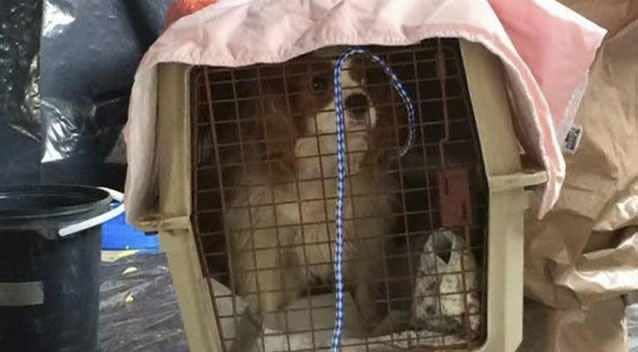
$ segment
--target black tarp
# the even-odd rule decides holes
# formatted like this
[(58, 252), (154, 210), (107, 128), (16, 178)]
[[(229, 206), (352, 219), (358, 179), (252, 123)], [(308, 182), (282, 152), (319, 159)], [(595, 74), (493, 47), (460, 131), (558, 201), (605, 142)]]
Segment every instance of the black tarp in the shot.
[(0, 4), (0, 139), (3, 146), (0, 150), (0, 183), (79, 183), (122, 188), (125, 175), (124, 155), (120, 135), (127, 116), (128, 99), (136, 67), (144, 52), (159, 34), (163, 25), (163, 16), (171, 0), (3, 0)]
[[(38, 0), (2, 0), (0, 4), (0, 159), (0, 184), (33, 183), (39, 180), (40, 145), (37, 141), (37, 136), (30, 135), (31, 131), (36, 131), (40, 125), (38, 100), (37, 69), (41, 22), (42, 3)], [(16, 129), (10, 128), (12, 124)]]
[(176, 293), (168, 268), (167, 259), (164, 254), (136, 254), (111, 263), (103, 262), (101, 266), (100, 289), (101, 299), (100, 308), (99, 337), (101, 352), (131, 352), (135, 351), (154, 352), (185, 352), (189, 351), (177, 302)]
[[(103, 352), (137, 351), (142, 352), (185, 352), (189, 351), (177, 302), (175, 289), (172, 282), (165, 254), (137, 254), (109, 263), (102, 263), (101, 272), (100, 345)], [(630, 352), (638, 352), (638, 305), (627, 308)]]

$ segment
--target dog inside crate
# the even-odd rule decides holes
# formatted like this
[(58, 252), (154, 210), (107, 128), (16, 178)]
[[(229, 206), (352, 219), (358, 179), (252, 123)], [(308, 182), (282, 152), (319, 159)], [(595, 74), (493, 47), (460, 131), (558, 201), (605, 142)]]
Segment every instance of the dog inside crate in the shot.
[[(405, 86), (416, 109), (416, 139), (405, 156), (399, 154), (410, 129), (405, 106), (392, 87), (383, 67), (357, 56), (346, 64), (342, 77), (347, 159), (344, 266), (346, 289), (346, 327), (343, 348), (361, 350), (421, 347), (444, 348), (469, 348), (481, 344), (485, 337), (486, 257), (486, 183), (457, 41), (436, 39), (407, 47), (372, 47), (366, 48), (386, 61)], [(341, 48), (326, 48), (280, 64), (265, 64), (232, 69), (199, 67), (192, 71), (193, 140), (194, 172), (193, 176), (195, 232), (204, 267), (210, 278), (222, 346), (229, 350), (286, 351), (328, 349), (334, 323), (334, 274), (337, 147), (333, 67)]]

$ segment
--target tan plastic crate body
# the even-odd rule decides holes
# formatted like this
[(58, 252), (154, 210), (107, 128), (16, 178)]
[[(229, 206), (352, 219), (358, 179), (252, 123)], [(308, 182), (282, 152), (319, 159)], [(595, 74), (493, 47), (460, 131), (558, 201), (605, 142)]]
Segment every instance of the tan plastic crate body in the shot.
[[(489, 189), (488, 256), (487, 340), (478, 351), (501, 352), (514, 352), (522, 340), (523, 282), (523, 214), (529, 205), (525, 187), (543, 183), (547, 177), (544, 172), (530, 174), (523, 171), (519, 154), (519, 147), (512, 124), (512, 114), (509, 108), (501, 62), (481, 46), (461, 41), (461, 49), (472, 107), (477, 126)], [(203, 274), (190, 217), (192, 213), (191, 195), (191, 135), (189, 67), (178, 63), (159, 66), (158, 93), (158, 135), (159, 197), (158, 214), (149, 213), (147, 218), (158, 219), (151, 222), (137, 221), (139, 227), (159, 230), (162, 248), (167, 254), (190, 348), (194, 352), (222, 351), (208, 283)]]

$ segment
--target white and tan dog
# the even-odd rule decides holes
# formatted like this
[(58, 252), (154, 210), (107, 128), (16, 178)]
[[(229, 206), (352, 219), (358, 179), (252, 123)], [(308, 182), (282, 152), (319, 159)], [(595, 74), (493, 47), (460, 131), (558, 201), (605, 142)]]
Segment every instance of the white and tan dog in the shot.
[[(285, 79), (262, 79), (262, 108), (257, 117), (257, 129), (242, 137), (244, 141), (254, 141), (256, 146), (242, 160), (247, 163), (245, 169), (236, 175), (233, 181), (235, 191), (226, 207), (225, 226), (230, 235), (232, 276), (236, 290), (262, 315), (279, 310), (310, 292), (311, 288), (319, 282), (330, 283), (334, 277), (333, 262), (335, 231), (334, 219), (336, 196), (336, 121), (331, 63), (304, 56), (285, 64)], [(351, 65), (343, 72), (344, 104), (346, 109), (347, 161), (348, 166), (345, 230), (344, 272), (347, 286), (352, 293), (366, 329), (372, 329), (381, 317), (376, 303), (377, 287), (383, 277), (384, 235), (390, 232), (393, 223), (392, 214), (397, 195), (397, 184), (384, 170), (389, 138), (381, 126), (392, 122), (392, 116), (382, 116), (381, 109), (376, 109), (373, 95), (362, 87), (363, 75), (357, 73), (355, 65)]]

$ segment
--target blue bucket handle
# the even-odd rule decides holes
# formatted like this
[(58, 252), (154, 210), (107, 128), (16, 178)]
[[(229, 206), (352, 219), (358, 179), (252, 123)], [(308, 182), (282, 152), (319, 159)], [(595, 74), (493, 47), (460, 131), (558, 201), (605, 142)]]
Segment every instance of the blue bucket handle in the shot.
[(92, 218), (76, 223), (65, 226), (59, 229), (58, 234), (61, 237), (66, 237), (77, 233), (103, 224), (121, 215), (125, 211), (124, 202), (124, 194), (120, 192), (108, 188), (100, 187), (104, 191), (108, 192), (113, 200), (119, 203), (119, 205), (102, 214)]

